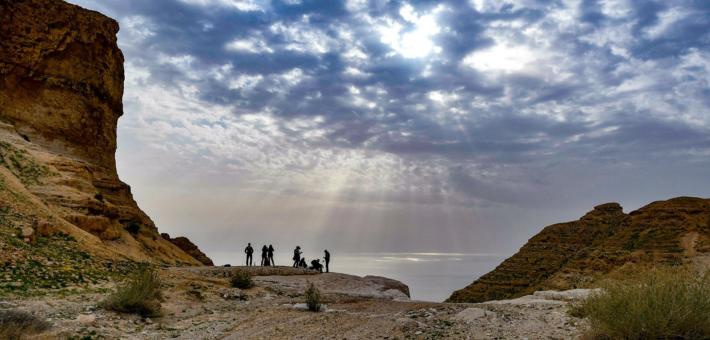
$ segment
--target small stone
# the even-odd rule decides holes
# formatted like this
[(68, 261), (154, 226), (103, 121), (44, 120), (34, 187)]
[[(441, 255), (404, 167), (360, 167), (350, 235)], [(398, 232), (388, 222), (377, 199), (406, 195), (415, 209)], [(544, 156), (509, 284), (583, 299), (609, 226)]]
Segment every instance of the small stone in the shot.
[(0, 308), (7, 308), (9, 307), (9, 303), (6, 301), (0, 301)]
[(96, 318), (92, 315), (79, 315), (76, 320), (78, 322), (82, 324), (89, 324), (94, 322)]
[(147, 318), (145, 319), (145, 323), (149, 325), (154, 323), (153, 322), (151, 319)]
[(419, 327), (418, 326), (417, 322), (409, 318), (400, 318), (395, 321), (396, 326), (401, 329), (403, 330), (407, 330), (415, 328)]

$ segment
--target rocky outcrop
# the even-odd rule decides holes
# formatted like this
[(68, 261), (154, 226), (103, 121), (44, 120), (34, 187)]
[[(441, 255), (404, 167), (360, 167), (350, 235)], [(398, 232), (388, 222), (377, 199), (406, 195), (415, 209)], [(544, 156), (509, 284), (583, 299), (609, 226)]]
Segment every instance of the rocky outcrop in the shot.
[[(202, 264), (173, 244), (161, 238), (154, 223), (137, 205), (133, 198), (130, 187), (118, 178), (115, 162), (117, 120), (123, 115), (122, 100), (124, 75), (122, 54), (117, 45), (116, 37), (119, 27), (117, 22), (99, 13), (57, 0), (6, 0), (0, 3), (0, 165), (9, 171), (0, 173), (8, 181), (18, 180), (36, 201), (50, 208), (51, 212), (27, 214), (52, 218), (56, 217), (73, 225), (77, 229), (67, 228), (63, 222), (52, 222), (64, 232), (79, 235), (81, 231), (93, 236), (110, 250), (135, 260), (169, 264)], [(9, 208), (16, 211), (20, 205), (30, 207), (16, 200)], [(127, 232), (125, 227), (139, 225), (138, 232)]]
[(407, 297), (411, 298), (410, 292), (408, 286), (400, 281), (384, 277), (379, 276), (375, 276), (367, 275), (363, 279), (371, 281), (375, 283), (388, 289), (394, 289), (404, 293)]
[(161, 237), (175, 245), (198, 261), (207, 266), (214, 266), (213, 261), (209, 258), (204, 253), (200, 251), (198, 247), (187, 238), (185, 237), (170, 238), (169, 234), (165, 233), (161, 233)]
[(710, 254), (710, 199), (680, 197), (665, 201), (655, 202), (625, 215), (618, 203), (611, 203), (600, 205), (577, 221), (552, 225), (547, 227), (531, 239), (514, 255), (464, 289), (454, 292), (447, 302), (479, 302), (515, 298), (541, 290), (564, 290), (593, 287), (603, 278), (637, 267), (657, 263), (673, 264), (707, 259)]

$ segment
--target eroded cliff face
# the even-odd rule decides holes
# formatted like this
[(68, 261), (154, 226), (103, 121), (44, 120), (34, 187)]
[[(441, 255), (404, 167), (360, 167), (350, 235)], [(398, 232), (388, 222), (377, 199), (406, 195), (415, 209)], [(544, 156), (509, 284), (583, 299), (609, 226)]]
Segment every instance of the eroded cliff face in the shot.
[(56, 154), (85, 161), (98, 166), (111, 175), (115, 175), (116, 128), (117, 120), (122, 114), (122, 102), (124, 75), (122, 54), (117, 45), (116, 34), (120, 30), (117, 22), (98, 13), (56, 0), (2, 0), (1, 8), (0, 73), (4, 78), (0, 85), (0, 116), (33, 142)]
[(563, 290), (593, 287), (602, 279), (644, 266), (665, 263), (670, 264), (694, 261), (706, 265), (710, 257), (710, 199), (680, 197), (665, 201), (655, 202), (626, 215), (619, 204), (611, 203), (600, 205), (577, 221), (551, 225), (529, 240), (519, 251), (500, 265), (465, 288), (454, 292), (447, 302), (479, 302), (514, 298), (530, 294), (538, 290)]
[[(154, 223), (137, 205), (132, 196), (130, 187), (118, 179), (115, 162), (117, 120), (123, 114), (122, 101), (124, 75), (122, 54), (117, 44), (118, 23), (102, 14), (57, 0), (0, 0), (0, 126), (0, 164), (8, 170), (0, 173), (3, 183), (18, 180), (31, 195), (52, 210), (44, 214), (29, 214), (34, 216), (60, 219), (54, 225), (66, 232), (77, 234), (85, 233), (97, 239), (109, 250), (136, 260), (178, 264), (200, 265), (200, 262), (160, 236)], [(21, 204), (10, 194), (2, 204), (13, 210)], [(140, 225), (139, 231), (131, 233), (124, 228), (130, 225)]]

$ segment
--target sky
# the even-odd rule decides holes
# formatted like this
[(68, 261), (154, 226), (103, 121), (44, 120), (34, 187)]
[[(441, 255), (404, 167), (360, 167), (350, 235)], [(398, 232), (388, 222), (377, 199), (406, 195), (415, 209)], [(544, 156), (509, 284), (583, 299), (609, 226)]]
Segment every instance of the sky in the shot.
[(120, 178), (131, 185), (135, 199), (163, 233), (191, 238), (209, 257), (210, 252), (241, 251), (248, 241), (290, 251), (297, 243), (307, 252), (403, 252), (512, 254), (547, 225), (578, 219), (599, 204), (618, 201), (627, 213), (651, 202), (679, 196), (710, 197), (710, 2), (699, 0), (650, 1), (582, 0), (438, 1), (332, 0), (72, 0), (68, 1), (105, 14), (121, 23), (117, 41), (125, 56), (124, 116), (119, 120), (117, 161)]

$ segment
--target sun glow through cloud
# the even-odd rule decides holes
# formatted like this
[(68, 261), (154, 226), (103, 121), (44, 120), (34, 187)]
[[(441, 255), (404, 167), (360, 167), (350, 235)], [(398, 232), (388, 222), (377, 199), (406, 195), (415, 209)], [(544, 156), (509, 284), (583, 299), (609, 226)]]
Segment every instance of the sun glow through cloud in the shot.
[[(440, 52), (442, 48), (435, 46), (430, 37), (440, 32), (440, 28), (432, 14), (419, 16), (414, 12), (414, 9), (410, 4), (405, 4), (400, 11), (400, 14), (408, 23), (413, 24), (415, 28), (411, 31), (405, 31), (404, 26), (390, 19), (387, 27), (383, 27), (379, 30), (382, 35), (381, 42), (388, 44), (399, 53), (406, 58), (415, 58), (427, 56), (431, 51)], [(433, 11), (435, 13), (441, 11), (444, 7), (439, 7)]]

